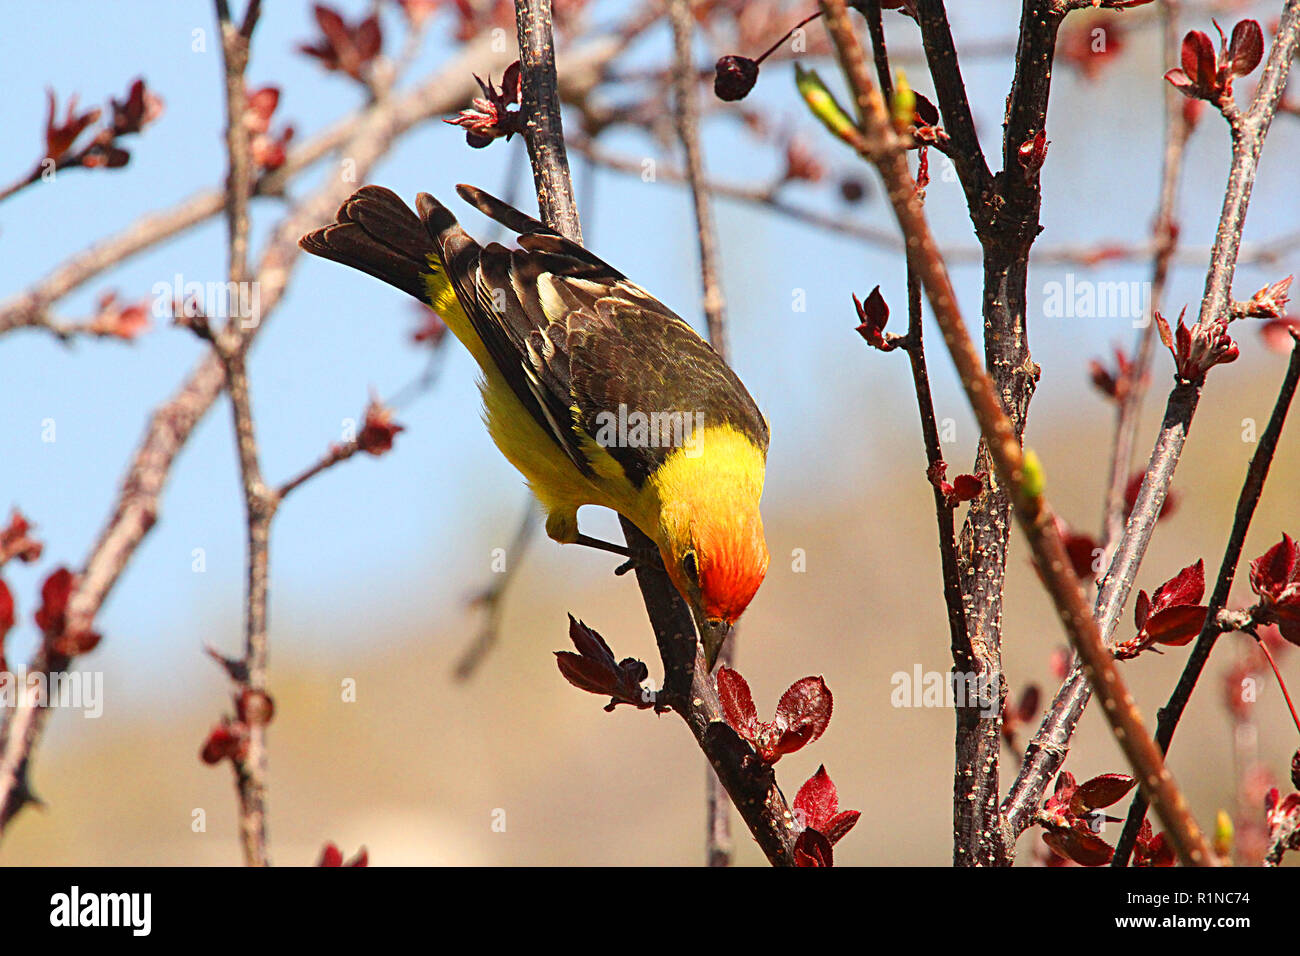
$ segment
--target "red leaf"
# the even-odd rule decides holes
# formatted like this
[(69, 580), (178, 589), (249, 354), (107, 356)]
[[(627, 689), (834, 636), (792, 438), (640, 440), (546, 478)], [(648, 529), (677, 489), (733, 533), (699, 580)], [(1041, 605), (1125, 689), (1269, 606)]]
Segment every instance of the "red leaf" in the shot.
[(1134, 612), (1135, 627), (1140, 631), (1143, 629), (1150, 614), (1150, 599), (1145, 590), (1140, 590), (1135, 603)]
[(1153, 614), (1148, 618), (1144, 627), (1147, 643), (1155, 643), (1171, 646), (1185, 646), (1198, 636), (1204, 625), (1208, 610), (1206, 606), (1188, 605), (1178, 605)]
[(953, 482), (953, 496), (958, 502), (972, 500), (980, 495), (983, 490), (983, 480), (979, 476), (967, 474), (957, 475)]
[(1300, 571), (1300, 564), (1296, 540), (1284, 533), (1281, 541), (1251, 563), (1249, 577), (1252, 590), (1257, 594), (1278, 603), (1300, 603), (1300, 587), (1296, 587)]
[(333, 843), (329, 841), (323, 848), (317, 863), (317, 867), (341, 867), (343, 864), (343, 857), (341, 852), (337, 846)]
[(609, 671), (596, 662), (569, 651), (556, 651), (557, 664), (562, 675), (572, 685), (587, 692), (603, 695), (612, 693), (612, 685), (608, 682)]
[[(6, 634), (13, 626), (15, 622), (15, 606), (11, 592), (4, 581), (0, 578), (0, 649), (2, 649), (3, 639)], [(0, 653), (0, 660), (4, 659), (2, 653)], [(0, 666), (0, 670), (5, 669)]]
[(776, 708), (776, 723), (783, 732), (775, 748), (781, 753), (789, 753), (820, 737), (828, 726), (833, 708), (832, 696), (823, 679), (819, 676), (804, 678), (792, 684), (782, 696)]
[(1228, 49), (1232, 65), (1232, 72), (1239, 76), (1248, 75), (1257, 67), (1263, 56), (1263, 34), (1259, 23), (1252, 19), (1239, 21), (1234, 27)]
[(246, 743), (246, 728), (241, 725), (223, 722), (213, 728), (201, 749), (200, 758), (205, 764), (214, 765), (227, 758), (236, 760), (241, 759)]
[(375, 456), (380, 456), (392, 449), (396, 435), (405, 430), (405, 427), (392, 421), (392, 411), (375, 399), (371, 399), (366, 409), (362, 428), (356, 439), (357, 449)]
[(1044, 831), (1043, 840), (1057, 855), (1084, 866), (1094, 867), (1107, 865), (1113, 857), (1113, 848), (1081, 824), (1070, 827), (1053, 827)]
[(1198, 605), (1204, 595), (1205, 587), (1204, 567), (1203, 560), (1198, 560), (1195, 564), (1182, 569), (1179, 573), (1159, 587), (1152, 596), (1151, 605), (1153, 612), (1180, 605)]
[(42, 543), (30, 537), (29, 533), (32, 527), (25, 517), (16, 508), (12, 510), (9, 525), (0, 529), (0, 566), (14, 557), (25, 563), (31, 563), (39, 559), (43, 549)]
[(801, 815), (803, 825), (825, 832), (827, 823), (838, 813), (838, 800), (836, 787), (822, 765), (800, 788), (794, 800), (793, 807), (797, 815)]
[(0, 673), (6, 673), (8, 669), (4, 652), (4, 640), (7, 633), (12, 627), (15, 621), (15, 607), (11, 592), (5, 582), (0, 578)]
[(1062, 771), (1058, 775), (1055, 783), (1053, 796), (1058, 802), (1068, 804), (1076, 788), (1076, 783), (1073, 774), (1069, 772)]
[(561, 651), (554, 652), (562, 675), (572, 685), (587, 692), (610, 696), (611, 700), (605, 709), (611, 712), (620, 702), (646, 710), (654, 705), (653, 699), (646, 695), (640, 684), (648, 677), (648, 670), (642, 662), (632, 658), (616, 661), (613, 652), (598, 632), (569, 615), (571, 640), (580, 653)]
[(756, 709), (749, 686), (743, 677), (735, 670), (722, 665), (717, 672), (716, 682), (724, 717), (729, 725), (741, 736), (752, 743), (757, 730), (758, 718)]
[(1090, 536), (1068, 532), (1063, 536), (1066, 552), (1070, 559), (1072, 568), (1076, 576), (1085, 582), (1095, 579), (1098, 573), (1094, 565), (1097, 559), (1098, 542)]
[(1201, 91), (1209, 91), (1215, 88), (1217, 60), (1213, 44), (1209, 36), (1200, 31), (1191, 31), (1185, 35), (1181, 50), (1182, 68)]
[(794, 854), (796, 866), (803, 867), (833, 867), (833, 852), (831, 843), (827, 837), (815, 829), (805, 829), (799, 836), (795, 843)]
[(860, 302), (854, 294), (853, 299), (858, 316), (862, 322), (856, 329), (870, 345), (883, 351), (891, 350), (894, 346), (884, 339), (884, 331), (889, 315), (889, 309), (880, 292), (880, 287), (876, 286), (864, 302)]
[(1078, 786), (1070, 801), (1070, 809), (1078, 815), (1083, 815), (1092, 810), (1112, 805), (1124, 797), (1137, 783), (1136, 779), (1126, 774), (1118, 773), (1111, 773), (1097, 776)]
[(67, 603), (71, 594), (74, 581), (73, 576), (67, 568), (61, 567), (47, 577), (42, 586), (42, 605), (34, 614), (35, 622), (42, 632), (48, 636), (62, 632)]
[(853, 827), (860, 817), (860, 812), (855, 810), (841, 811), (827, 822), (823, 831), (832, 845), (838, 843)]

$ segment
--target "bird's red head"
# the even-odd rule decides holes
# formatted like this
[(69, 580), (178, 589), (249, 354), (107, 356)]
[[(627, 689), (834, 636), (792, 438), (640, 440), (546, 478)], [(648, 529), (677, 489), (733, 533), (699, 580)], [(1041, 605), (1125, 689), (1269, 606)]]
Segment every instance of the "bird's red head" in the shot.
[(705, 618), (734, 624), (749, 604), (764, 579), (769, 560), (760, 517), (755, 511), (749, 519), (738, 522), (724, 522), (722, 527), (707, 522), (696, 525), (695, 534), (698, 564), (699, 606)]

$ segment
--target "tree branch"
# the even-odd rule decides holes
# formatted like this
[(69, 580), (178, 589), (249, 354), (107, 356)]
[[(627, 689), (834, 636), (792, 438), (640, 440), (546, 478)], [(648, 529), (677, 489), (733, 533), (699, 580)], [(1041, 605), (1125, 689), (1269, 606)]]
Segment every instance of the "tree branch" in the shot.
[[(752, 750), (722, 719), (717, 693), (699, 650), (691, 614), (658, 560), (638, 563), (635, 572), (665, 667), (665, 679), (659, 702), (682, 715), (763, 852), (774, 865), (793, 865), (794, 819), (770, 769), (757, 760)], [(564, 145), (556, 86), (550, 0), (515, 0), (523, 70), (523, 107), (527, 114), (525, 131), (543, 222), (577, 242), (581, 234)], [(651, 541), (627, 519), (619, 516), (627, 544), (634, 553), (658, 554)]]
[[(155, 412), (121, 486), (114, 510), (79, 575), (68, 605), (68, 628), (86, 631), (145, 536), (156, 522), (161, 494), (176, 456), (224, 388), (225, 376), (220, 358), (208, 351), (173, 396)], [(260, 289), (261, 321), (248, 332), (255, 339), (280, 302), (300, 253), (298, 237), (326, 222), (356, 187), (353, 179), (329, 176), (318, 190), (291, 210), (276, 228), (255, 272)], [(358, 178), (365, 178), (373, 164), (387, 152), (397, 135), (410, 128), (417, 113), (438, 104), (436, 112), (446, 112), (456, 104), (441, 97), (451, 94), (444, 90), (434, 101), (417, 102), (409, 98), (373, 104), (348, 123), (349, 135), (341, 144)], [(50, 711), (29, 698), (5, 712), (1, 736), (6, 742), (0, 762), (0, 807), (20, 806), (28, 790), (26, 772)], [(458, 58), (440, 74), (451, 92), (461, 89), (458, 83), (467, 63)], [(51, 670), (49, 662), (38, 652), (29, 670)]]
[[(716, 232), (708, 192), (704, 184), (704, 166), (699, 134), (699, 105), (697, 99), (697, 76), (692, 65), (692, 46), (694, 22), (690, 0), (668, 0), (668, 13), (674, 39), (674, 119), (677, 135), (684, 153), (686, 174), (695, 218), (701, 280), (702, 304), (707, 326), (707, 339), (722, 358), (726, 360), (728, 348), (724, 297), (720, 282)], [(710, 866), (727, 866), (731, 864), (732, 844), (728, 802), (717, 775), (711, 768), (706, 774), (706, 858)], [(738, 629), (734, 629), (720, 650), (717, 663), (723, 666), (734, 666)]]
[[(1300, 41), (1300, 0), (1287, 0), (1273, 45), (1249, 110), (1239, 115), (1233, 126), (1233, 155), (1224, 202), (1207, 273), (1205, 293), (1199, 310), (1202, 322), (1226, 315), (1231, 303), (1231, 287), (1253, 180), (1263, 142), (1286, 82), (1287, 71)], [(1110, 637), (1125, 604), (1171, 482), (1200, 397), (1201, 382), (1178, 382), (1170, 393), (1166, 413), (1133, 510), (1099, 592), (1095, 612), (1103, 636)], [(1006, 825), (1013, 838), (1031, 823), (1034, 809), (1065, 757), (1074, 729), (1092, 694), (1081, 668), (1076, 665), (1058, 692), (1032, 741), (1016, 781), (1004, 804)]]
[(865, 154), (883, 176), (894, 213), (906, 238), (909, 255), (917, 270), (982, 432), (998, 476), (1014, 506), (1019, 523), (1030, 544), (1045, 583), (1075, 649), (1079, 652), (1120, 744), (1170, 833), (1172, 842), (1184, 861), (1198, 866), (1213, 863), (1213, 857), (1159, 753), (1146, 734), (1140, 713), (1120, 677), (1075, 578), (1052, 512), (1041, 492), (1041, 473), (1026, 463), (1012, 419), (1008, 416), (970, 338), (956, 303), (956, 296), (916, 194), (903, 147), (893, 130), (888, 110), (866, 71), (862, 48), (849, 23), (844, 0), (820, 0), (839, 58), (860, 107)]
[[(1296, 338), (1286, 373), (1268, 423), (1248, 467), (1246, 477), (1237, 501), (1233, 523), (1214, 589), (1209, 602), (1205, 623), (1186, 662), (1181, 676), (1168, 702), (1158, 713), (1155, 739), (1162, 752), (1167, 754), (1173, 735), (1223, 626), (1217, 617), (1226, 606), (1248, 530), (1270, 469), (1282, 430), (1300, 378), (1300, 338)], [(1112, 861), (1113, 866), (1126, 867), (1147, 809), (1147, 802), (1140, 791), (1134, 797)]]

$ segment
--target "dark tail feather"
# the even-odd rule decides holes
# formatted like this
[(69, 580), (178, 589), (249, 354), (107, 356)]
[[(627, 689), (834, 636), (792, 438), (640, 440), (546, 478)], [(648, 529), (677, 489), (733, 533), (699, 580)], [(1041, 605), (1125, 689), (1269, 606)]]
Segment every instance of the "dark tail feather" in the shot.
[(552, 235), (556, 233), (539, 221), (477, 187), (461, 184), (456, 187), (458, 195), (485, 215), (518, 234), (540, 233)]
[(560, 235), (546, 225), (477, 187), (462, 184), (457, 186), (458, 194), (485, 215), (519, 234), (519, 245), (529, 251), (565, 257), (614, 275), (622, 275), (582, 246)]
[(350, 266), (382, 280), (423, 301), (427, 298), (426, 278), (431, 272), (428, 255), (440, 255), (440, 250), (419, 219), (394, 192), (383, 187), (366, 186), (354, 193), (337, 212), (336, 222), (301, 237), (298, 245), (307, 252)]
[(427, 240), (432, 241), (438, 250), (445, 269), (449, 277), (465, 277), (477, 266), (481, 246), (465, 232), (452, 213), (435, 198), (427, 193), (419, 193), (417, 197), (416, 206)]

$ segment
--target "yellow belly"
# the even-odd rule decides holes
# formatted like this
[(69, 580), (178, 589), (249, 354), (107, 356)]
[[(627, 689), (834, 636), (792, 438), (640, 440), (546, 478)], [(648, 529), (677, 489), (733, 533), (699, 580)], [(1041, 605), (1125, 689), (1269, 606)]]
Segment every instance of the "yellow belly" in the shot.
[(465, 345), (483, 372), (480, 387), (484, 405), (484, 419), (495, 444), (526, 480), (547, 515), (547, 535), (560, 542), (573, 542), (578, 534), (576, 511), (588, 503), (610, 508), (629, 518), (654, 540), (659, 541), (657, 494), (648, 482), (641, 491), (635, 489), (616, 460), (586, 435), (578, 435), (595, 474), (589, 478), (578, 470), (552, 438), (530, 415), (501, 375), (461, 307), (436, 257), (430, 257), (431, 274), (428, 278), (429, 301), (459, 341)]

